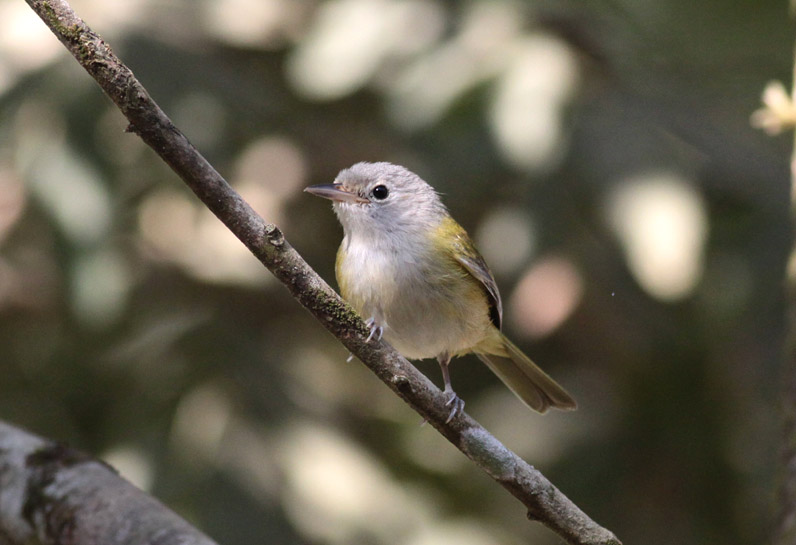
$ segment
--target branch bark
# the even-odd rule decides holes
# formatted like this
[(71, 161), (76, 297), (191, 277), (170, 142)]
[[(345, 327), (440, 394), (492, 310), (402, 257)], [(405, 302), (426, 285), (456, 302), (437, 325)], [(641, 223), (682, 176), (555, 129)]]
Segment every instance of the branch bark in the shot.
[(168, 545), (217, 545), (207, 537), (160, 503), (118, 476), (112, 468), (78, 451), (54, 442), (45, 440), (0, 422), (0, 545), (21, 545), (31, 543), (129, 545), (151, 544)]
[(115, 56), (108, 45), (79, 18), (65, 0), (25, 0), (115, 103), (129, 121), (129, 130), (136, 133), (166, 162), (200, 199), (288, 289), (297, 300), (390, 388), (467, 456), (524, 504), (531, 519), (540, 521), (571, 544), (621, 544), (614, 535), (594, 522), (540, 473), (503, 445), (486, 430), (465, 413), (446, 425), (448, 411), (443, 394), (421, 373), (385, 342), (366, 342), (368, 332), (362, 320), (309, 266), (286, 240), (279, 228), (262, 220), (198, 152), (151, 98), (129, 69)]

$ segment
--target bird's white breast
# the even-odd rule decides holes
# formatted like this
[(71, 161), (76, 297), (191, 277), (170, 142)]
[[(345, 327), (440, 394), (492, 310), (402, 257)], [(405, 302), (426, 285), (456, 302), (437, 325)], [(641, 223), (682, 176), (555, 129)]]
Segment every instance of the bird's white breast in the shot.
[(434, 248), (420, 240), (402, 239), (400, 247), (388, 241), (347, 237), (343, 241), (338, 269), (338, 279), (344, 296), (365, 319), (372, 318), (384, 328), (384, 338), (406, 357), (415, 359), (439, 356), (444, 353), (452, 355), (467, 351), (481, 340), (490, 326), (487, 299), (476, 280), (456, 264), (436, 254)]

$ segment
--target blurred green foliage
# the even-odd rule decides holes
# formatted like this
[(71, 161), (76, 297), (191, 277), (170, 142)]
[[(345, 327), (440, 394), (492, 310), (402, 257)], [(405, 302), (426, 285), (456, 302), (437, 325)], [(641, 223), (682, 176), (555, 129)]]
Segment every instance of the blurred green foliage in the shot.
[[(361, 160), (389, 160), (414, 169), (439, 190), (453, 214), (475, 236), (502, 286), (509, 335), (580, 400), (579, 412), (541, 416), (529, 412), (472, 357), (454, 363), (452, 377), (471, 414), (556, 483), (575, 503), (629, 544), (760, 543), (767, 534), (775, 497), (778, 380), (784, 333), (783, 281), (789, 240), (789, 138), (772, 139), (748, 125), (767, 80), (790, 78), (793, 34), (785, 3), (663, 0), (425, 2), (417, 0), (194, 0), (74, 1), (76, 11), (111, 44), (169, 115), (225, 177), (333, 284), (333, 257), (342, 234), (328, 205), (301, 193), (303, 186), (331, 181), (337, 171)], [(125, 128), (124, 120), (21, 0), (1, 0), (0, 11), (8, 26), (0, 46), (0, 418), (98, 454), (225, 545), (251, 543), (558, 544), (556, 535), (526, 520), (521, 506), (468, 462), (354, 361), (195, 200), (174, 175)], [(420, 368), (438, 381), (436, 363), (422, 362)]]

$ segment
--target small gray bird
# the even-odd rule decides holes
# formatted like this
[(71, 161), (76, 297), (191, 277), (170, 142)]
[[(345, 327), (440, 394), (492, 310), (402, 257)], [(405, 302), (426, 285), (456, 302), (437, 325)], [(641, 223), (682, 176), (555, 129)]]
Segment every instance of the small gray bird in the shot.
[(383, 338), (409, 359), (437, 358), (440, 366), (451, 411), (448, 422), (463, 410), (464, 403), (452, 389), (449, 371), (450, 358), (473, 352), (530, 408), (543, 413), (550, 407), (566, 410), (576, 409), (575, 400), (501, 333), (502, 302), (493, 276), (465, 230), (450, 216), (435, 190), (415, 174), (403, 167), (385, 162), (369, 163), (362, 162), (340, 172), (333, 183), (308, 187), (304, 191), (332, 200), (334, 210), (344, 229), (344, 237), (337, 254), (336, 275), (342, 296), (368, 321), (370, 338)]

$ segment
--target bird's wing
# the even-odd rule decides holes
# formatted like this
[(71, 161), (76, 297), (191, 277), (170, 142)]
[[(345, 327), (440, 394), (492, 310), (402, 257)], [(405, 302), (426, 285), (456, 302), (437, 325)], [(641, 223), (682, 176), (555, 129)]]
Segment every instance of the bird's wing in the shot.
[(450, 224), (446, 230), (453, 236), (449, 238), (454, 241), (451, 249), (453, 258), (468, 272), (481, 283), (488, 297), (490, 308), (490, 319), (499, 331), (502, 323), (502, 301), (494, 278), (485, 261), (474, 245), (466, 231), (451, 218), (447, 218)]

